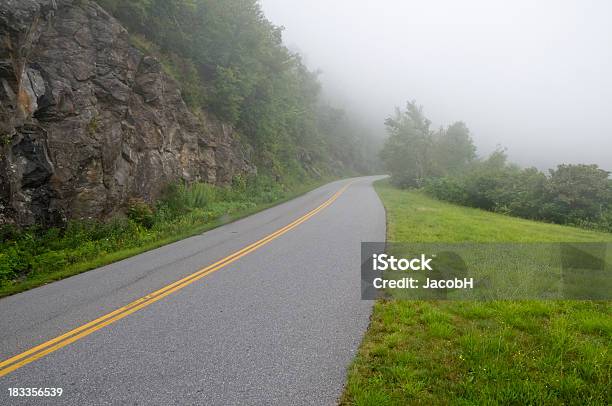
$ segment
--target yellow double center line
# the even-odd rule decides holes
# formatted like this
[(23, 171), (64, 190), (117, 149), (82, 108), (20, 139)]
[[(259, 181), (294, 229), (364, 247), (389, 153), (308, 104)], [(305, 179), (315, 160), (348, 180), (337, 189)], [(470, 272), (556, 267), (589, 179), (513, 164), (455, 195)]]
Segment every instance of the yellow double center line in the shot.
[(156, 302), (167, 296), (228, 265), (263, 246), (306, 221), (333, 203), (352, 183), (351, 181), (326, 201), (316, 208), (280, 229), (257, 241), (202, 269), (186, 277), (149, 294), (81, 326), (8, 359), (0, 363), (0, 377), (4, 376), (17, 369), (91, 334), (96, 331)]

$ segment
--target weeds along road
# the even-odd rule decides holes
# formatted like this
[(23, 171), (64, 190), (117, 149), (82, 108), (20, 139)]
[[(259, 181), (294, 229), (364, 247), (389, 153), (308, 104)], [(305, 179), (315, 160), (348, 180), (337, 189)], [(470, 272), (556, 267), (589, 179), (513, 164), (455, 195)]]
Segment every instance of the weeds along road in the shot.
[[(360, 300), (360, 241), (385, 241), (385, 210), (372, 186), (375, 176), (332, 182), (296, 199), (206, 233), (83, 274), (0, 300), (0, 404), (38, 403), (91, 404), (333, 404), (342, 391), (346, 370), (367, 327), (372, 303)], [(61, 399), (9, 398), (9, 388), (63, 388)]]

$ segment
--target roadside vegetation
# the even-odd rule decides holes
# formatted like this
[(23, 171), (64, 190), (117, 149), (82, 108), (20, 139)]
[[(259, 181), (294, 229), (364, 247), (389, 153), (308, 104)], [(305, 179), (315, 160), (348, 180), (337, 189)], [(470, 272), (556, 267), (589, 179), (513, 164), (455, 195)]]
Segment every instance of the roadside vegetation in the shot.
[(392, 176), (391, 183), (402, 188), (422, 188), (426, 193), (439, 199), (463, 205), (529, 219), (612, 232), (612, 180), (609, 173), (595, 165), (562, 164), (546, 173), (534, 168), (522, 168), (508, 162), (505, 151), (499, 150), (484, 158), (478, 158), (467, 126), (460, 122), (436, 131), (430, 129), (431, 122), (425, 117), (422, 107), (413, 102), (408, 104), (405, 111), (397, 110), (394, 116), (385, 122), (389, 136), (381, 154), (386, 168)]
[(284, 186), (267, 177), (261, 176), (248, 179), (236, 178), (231, 186), (220, 187), (202, 183), (169, 185), (163, 196), (155, 205), (150, 205), (141, 200), (131, 200), (126, 210), (126, 215), (106, 221), (89, 221), (81, 220), (68, 222), (65, 227), (44, 229), (37, 227), (21, 229), (10, 226), (0, 227), (0, 297), (16, 293), (101, 266), (192, 236), (284, 201), (310, 190), (324, 182), (309, 182)]
[[(0, 296), (14, 293), (124, 258), (200, 232), (300, 193), (328, 178), (373, 171), (375, 158), (371, 136), (343, 111), (327, 104), (323, 99), (317, 72), (309, 71), (299, 55), (286, 48), (282, 41), (282, 29), (266, 19), (257, 0), (95, 0), (99, 5), (115, 17), (128, 29), (132, 45), (144, 53), (158, 58), (166, 72), (179, 83), (184, 100), (195, 115), (205, 113), (233, 126), (257, 168), (257, 176), (247, 180), (237, 178), (232, 185), (225, 187), (200, 184), (170, 186), (164, 197), (150, 205), (141, 200), (133, 200), (124, 208), (125, 216), (105, 221), (71, 221), (58, 227), (46, 229), (42, 227), (18, 228), (7, 226), (0, 228)], [(90, 130), (95, 131), (96, 121), (92, 120)], [(89, 0), (82, 4), (94, 4)]]
[(96, 0), (98, 4), (124, 24), (130, 32), (133, 44), (147, 54), (153, 55), (161, 61), (166, 71), (180, 83), (184, 100), (196, 114), (201, 109), (212, 113), (222, 121), (233, 125), (242, 136), (242, 141), (252, 146), (255, 150), (254, 159), (259, 171), (283, 180), (346, 170), (368, 172), (375, 163), (373, 139), (364, 126), (355, 125), (360, 121), (323, 101), (318, 72), (309, 70), (298, 53), (290, 51), (282, 42), (282, 27), (275, 26), (265, 17), (257, 0)]
[[(350, 371), (342, 404), (368, 405), (443, 404), (580, 404), (604, 405), (612, 403), (612, 305), (608, 302), (572, 301), (420, 301), (380, 300), (375, 305), (370, 326)], [(436, 200), (419, 191), (401, 190), (384, 181), (375, 185), (387, 211), (388, 241), (419, 242), (590, 242), (612, 241), (612, 234), (520, 219), (472, 208), (461, 207)]]

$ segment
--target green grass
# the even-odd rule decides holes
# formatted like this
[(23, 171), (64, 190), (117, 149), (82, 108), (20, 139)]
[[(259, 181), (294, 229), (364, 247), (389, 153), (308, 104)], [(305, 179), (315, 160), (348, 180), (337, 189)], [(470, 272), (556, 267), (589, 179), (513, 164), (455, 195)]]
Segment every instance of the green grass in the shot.
[(141, 202), (128, 210), (128, 217), (135, 212), (131, 219), (120, 219), (106, 223), (91, 223), (74, 222), (63, 233), (56, 229), (47, 230), (43, 233), (26, 231), (18, 233), (17, 237), (0, 243), (0, 298), (27, 290), (131, 257), (142, 253), (204, 232), (290, 200), (331, 180), (308, 181), (288, 188), (266, 185), (253, 192), (245, 183), (233, 188), (216, 188), (203, 184), (196, 184), (191, 187), (177, 186), (170, 197), (152, 211)]
[[(612, 404), (612, 305), (608, 302), (572, 301), (511, 301), (469, 302), (380, 300), (375, 304), (370, 326), (349, 373), (348, 380), (341, 404), (370, 405), (395, 405), (418, 404), (428, 405), (533, 404)], [(423, 242), (589, 242), (612, 241), (612, 235), (518, 219), (470, 208), (460, 207), (434, 200), (418, 192), (398, 190), (380, 181), (375, 185), (387, 211), (388, 241)]]
[(592, 231), (579, 228), (538, 222), (508, 216), (477, 209), (454, 205), (433, 199), (420, 192), (408, 191), (399, 191), (383, 181), (375, 186), (387, 210), (388, 240), (402, 242), (442, 242), (446, 243), (461, 242), (589, 242), (612, 241), (612, 234)]

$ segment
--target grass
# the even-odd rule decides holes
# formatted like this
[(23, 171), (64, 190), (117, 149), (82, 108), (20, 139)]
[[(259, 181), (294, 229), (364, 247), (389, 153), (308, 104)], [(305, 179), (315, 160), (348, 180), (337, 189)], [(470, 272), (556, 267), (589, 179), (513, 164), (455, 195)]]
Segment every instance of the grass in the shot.
[(153, 209), (142, 202), (134, 202), (128, 210), (128, 218), (119, 218), (105, 223), (76, 221), (70, 224), (66, 230), (52, 229), (43, 231), (37, 230), (25, 230), (12, 237), (0, 239), (0, 298), (27, 290), (131, 257), (139, 254), (207, 231), (287, 201), (316, 188), (330, 180), (312, 181), (286, 188), (276, 184), (253, 188), (243, 182), (231, 188), (218, 188), (203, 184), (195, 184), (190, 187), (178, 186)]
[[(533, 404), (581, 404), (606, 405), (612, 403), (612, 305), (608, 302), (574, 301), (418, 301), (380, 300), (375, 304), (369, 328), (349, 372), (347, 385), (340, 403), (344, 405), (395, 405), (418, 404), (428, 405)], [(383, 182), (378, 182), (376, 188), (387, 210), (388, 240), (411, 242), (589, 242), (612, 241), (612, 234), (593, 232), (576, 228), (534, 222), (436, 201), (419, 192), (398, 190)]]
[(439, 242), (449, 243), (463, 242), (589, 242), (612, 241), (612, 234), (553, 224), (532, 221), (472, 208), (463, 207), (435, 200), (420, 192), (399, 191), (385, 182), (377, 184), (376, 189), (387, 209), (388, 241), (422, 242), (426, 243)]

